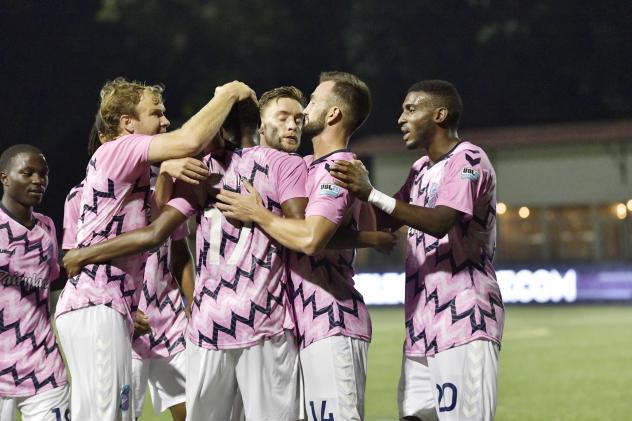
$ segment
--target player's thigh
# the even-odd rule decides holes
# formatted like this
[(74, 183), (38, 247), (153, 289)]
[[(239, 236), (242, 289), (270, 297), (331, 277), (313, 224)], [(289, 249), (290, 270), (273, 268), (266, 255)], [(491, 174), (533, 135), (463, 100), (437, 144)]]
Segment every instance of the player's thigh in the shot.
[(151, 394), (153, 408), (155, 412), (160, 413), (177, 404), (185, 402), (186, 372), (186, 352), (184, 350), (168, 358), (159, 358), (151, 360), (149, 375), (149, 386)]
[(127, 320), (119, 312), (103, 305), (84, 308), (63, 314), (57, 318), (57, 326), (61, 344), (64, 351), (72, 379), (71, 388), (71, 411), (74, 419), (98, 419), (104, 421), (134, 419), (134, 410), (132, 402), (133, 392), (131, 388), (132, 372), (131, 344)]
[(326, 418), (352, 420), (362, 420), (364, 416), (364, 391), (365, 393), (368, 342), (343, 336), (333, 336), (313, 343), (301, 351), (300, 355), (301, 367), (303, 377), (304, 395), (307, 418), (311, 421), (320, 421)]
[(235, 374), (236, 354), (240, 350), (209, 350), (188, 342), (186, 349), (186, 395), (187, 421), (225, 421), (229, 419), (237, 389), (237, 384)]
[(499, 349), (498, 345), (490, 341), (484, 340), (475, 340), (475, 341), (441, 352), (429, 359), (429, 366), (434, 385), (435, 400), (440, 420), (493, 420), (495, 414)]
[(264, 341), (260, 344), (243, 350), (236, 367), (236, 373), (240, 392), (242, 396), (244, 412), (246, 420), (274, 419), (280, 421), (296, 421), (298, 414), (297, 387), (298, 383), (298, 353), (293, 336), (287, 330), (283, 335)]
[(424, 357), (408, 357), (403, 354), (400, 378), (398, 388), (398, 403), (400, 419), (407, 419), (438, 420), (433, 389), (434, 385), (431, 380), (431, 374), (428, 365), (428, 360)]
[(17, 406), (23, 421), (71, 421), (70, 406), (70, 388), (66, 385), (60, 387), (54, 388), (19, 401)]
[(142, 412), (148, 382), (151, 360), (147, 359), (140, 359), (132, 358), (132, 380), (133, 400), (136, 417), (140, 417)]

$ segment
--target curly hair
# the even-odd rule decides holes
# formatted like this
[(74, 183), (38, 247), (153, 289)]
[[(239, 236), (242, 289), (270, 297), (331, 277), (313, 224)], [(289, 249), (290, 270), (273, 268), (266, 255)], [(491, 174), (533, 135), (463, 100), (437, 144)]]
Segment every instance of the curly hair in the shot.
[(138, 119), (135, 106), (141, 101), (143, 95), (147, 93), (151, 95), (155, 105), (163, 102), (162, 95), (163, 97), (164, 87), (160, 85), (148, 85), (144, 83), (136, 81), (128, 81), (120, 76), (119, 78), (106, 82), (102, 88), (100, 94), (99, 114), (102, 120), (104, 129), (103, 133), (107, 139), (111, 140), (119, 136), (119, 123), (121, 115), (129, 115)]

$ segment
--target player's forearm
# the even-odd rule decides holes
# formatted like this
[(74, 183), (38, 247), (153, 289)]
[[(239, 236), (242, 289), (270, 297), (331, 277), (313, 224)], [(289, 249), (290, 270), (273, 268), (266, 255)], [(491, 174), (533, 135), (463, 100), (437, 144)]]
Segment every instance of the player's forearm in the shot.
[(170, 199), (173, 191), (173, 180), (169, 174), (165, 172), (162, 172), (162, 166), (161, 171), (158, 176), (156, 180), (155, 188), (155, 192), (154, 196), (158, 209), (162, 208)]
[(452, 227), (455, 224), (460, 213), (453, 209), (441, 206), (430, 208), (410, 204), (397, 200), (394, 211), (390, 216), (395, 220), (403, 224), (428, 234), (436, 238), (442, 238)]
[(104, 263), (116, 258), (126, 257), (136, 254), (158, 247), (166, 239), (154, 234), (156, 233), (149, 227), (122, 234), (114, 238), (101, 243), (84, 248), (76, 249), (77, 253), (77, 258), (81, 267), (90, 264)]
[(292, 250), (304, 253), (310, 255), (317, 254), (325, 248), (327, 241), (323, 241), (317, 237), (314, 233), (313, 227), (305, 220), (301, 219), (293, 219), (283, 218), (276, 215), (262, 207), (255, 215), (254, 222), (258, 224), (263, 230), (284, 246)]
[(181, 156), (192, 156), (202, 151), (208, 145), (210, 141), (219, 131), (224, 121), (231, 110), (232, 106), (238, 99), (236, 95), (226, 90), (222, 90), (215, 95), (206, 105), (186, 122), (179, 130), (184, 138), (189, 140), (190, 153)]

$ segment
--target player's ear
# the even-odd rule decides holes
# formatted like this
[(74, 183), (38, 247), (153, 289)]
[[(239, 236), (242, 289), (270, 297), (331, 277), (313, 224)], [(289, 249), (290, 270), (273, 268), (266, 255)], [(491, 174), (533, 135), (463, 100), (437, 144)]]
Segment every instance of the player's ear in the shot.
[(441, 124), (445, 122), (448, 116), (448, 109), (445, 107), (440, 107), (435, 109), (434, 122), (437, 124)]
[(6, 170), (2, 170), (1, 172), (0, 170), (0, 181), (4, 188), (8, 187), (8, 175)]
[(120, 116), (119, 121), (119, 127), (129, 133), (134, 133), (134, 128), (133, 119), (130, 115), (124, 114)]
[(328, 125), (332, 125), (338, 123), (336, 122), (342, 121), (342, 116), (343, 118), (342, 112), (340, 108), (336, 106), (333, 106), (328, 110), (326, 118), (326, 121)]

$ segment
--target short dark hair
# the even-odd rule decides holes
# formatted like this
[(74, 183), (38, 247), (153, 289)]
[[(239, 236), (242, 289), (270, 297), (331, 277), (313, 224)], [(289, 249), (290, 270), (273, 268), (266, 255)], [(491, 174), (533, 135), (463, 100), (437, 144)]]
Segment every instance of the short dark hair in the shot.
[(346, 124), (351, 133), (355, 132), (366, 120), (371, 110), (371, 96), (370, 91), (366, 83), (351, 73), (337, 71), (321, 72), (319, 82), (321, 83), (329, 81), (334, 82), (333, 92), (342, 102), (341, 106), (343, 114), (343, 118), (346, 118)]
[(440, 107), (445, 107), (448, 111), (448, 116), (446, 120), (446, 125), (452, 129), (457, 129), (462, 114), (463, 108), (462, 100), (455, 86), (450, 82), (443, 80), (424, 80), (414, 84), (408, 89), (407, 93), (414, 92), (424, 92), (429, 94), (432, 98), (434, 105)]
[(259, 110), (261, 114), (265, 108), (268, 104), (274, 100), (277, 100), (281, 98), (287, 98), (295, 100), (300, 103), (304, 108), (305, 104), (305, 98), (302, 92), (297, 88), (293, 86), (281, 86), (265, 92), (262, 94), (259, 100)]
[(0, 171), (7, 171), (10, 165), (13, 158), (17, 155), (21, 153), (31, 153), (40, 155), (44, 155), (39, 148), (29, 144), (17, 144), (10, 147), (3, 151), (2, 155), (0, 155)]
[(243, 131), (248, 128), (256, 131), (259, 124), (259, 110), (256, 103), (251, 99), (247, 99), (234, 104), (229, 114), (223, 122), (222, 127), (226, 132), (228, 132), (233, 141), (239, 143), (242, 136)]

